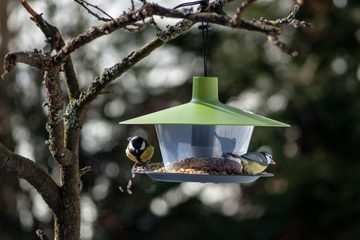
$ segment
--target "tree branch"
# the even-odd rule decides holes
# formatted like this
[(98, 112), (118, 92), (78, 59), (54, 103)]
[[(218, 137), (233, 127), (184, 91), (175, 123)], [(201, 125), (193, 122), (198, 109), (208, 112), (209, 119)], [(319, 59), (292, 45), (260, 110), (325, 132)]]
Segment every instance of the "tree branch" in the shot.
[(211, 2), (205, 10), (205, 12), (212, 12), (223, 15), (227, 15), (222, 8), (231, 2), (235, 1), (233, 0), (217, 0), (212, 2)]
[(53, 56), (53, 61), (59, 64), (65, 61), (72, 52), (95, 39), (102, 36), (109, 34), (114, 31), (118, 29), (126, 27), (127, 25), (131, 25), (136, 22), (144, 19), (145, 17), (144, 10), (142, 6), (140, 9), (126, 13), (115, 19), (102, 24), (98, 26), (93, 27), (73, 38), (69, 40), (55, 56)]
[(36, 233), (40, 240), (49, 240), (49, 239), (46, 235), (44, 231), (40, 229), (39, 229), (35, 231), (37, 232)]
[(23, 157), (16, 154), (12, 152), (0, 143), (0, 172), (7, 173), (11, 173), (27, 181), (37, 190), (49, 207), (51, 209), (56, 213), (58, 209), (58, 204), (60, 201), (60, 197), (59, 188), (49, 175), (44, 171), (35, 163), (29, 159)]
[(295, 57), (299, 54), (297, 50), (280, 41), (277, 35), (271, 34), (268, 35), (268, 40), (282, 51), (287, 54), (293, 57)]
[[(207, 22), (227, 26), (266, 33), (273, 33), (271, 32), (280, 33), (280, 28), (273, 26), (269, 26), (264, 24), (242, 20), (238, 22), (234, 22), (230, 16), (213, 13), (185, 13), (181, 11), (165, 8), (155, 4), (145, 3), (142, 7), (137, 10), (126, 13), (113, 20), (91, 28), (88, 30), (69, 40), (61, 50), (53, 57), (53, 61), (58, 64), (66, 60), (67, 58), (72, 52), (86, 44), (99, 37), (109, 34), (117, 29), (124, 28), (129, 25), (132, 25), (138, 21), (143, 20), (148, 17), (155, 15), (167, 17), (187, 19), (196, 22)], [(209, 4), (209, 8), (214, 8), (216, 2), (221, 7), (232, 1), (217, 1), (213, 4)]]
[(43, 70), (44, 73), (43, 76), (46, 93), (48, 101), (48, 120), (46, 128), (49, 134), (49, 148), (52, 155), (55, 159), (60, 165), (69, 165), (72, 159), (71, 154), (68, 150), (65, 149), (64, 142), (64, 137), (63, 104), (63, 98), (60, 84), (59, 71), (59, 67), (54, 66), (51, 62), (50, 56), (48, 56), (47, 59), (44, 59)]
[(31, 16), (32, 21), (34, 17), (35, 18), (38, 14), (30, 5), (27, 1), (28, 0), (21, 0), (21, 3), (22, 5), (29, 14), (31, 15)]
[[(37, 13), (28, 3), (26, 0), (22, 0), (22, 4), (29, 13), (32, 19), (43, 33), (51, 46), (51, 50), (44, 52), (42, 67), (44, 83), (48, 100), (48, 104), (49, 111), (48, 116), (47, 129), (49, 133), (49, 148), (52, 155), (60, 165), (66, 166), (72, 163), (77, 154), (78, 138), (73, 139), (72, 142), (77, 143), (72, 147), (68, 146), (68, 142), (64, 137), (69, 135), (73, 136), (77, 135), (77, 131), (72, 129), (66, 128), (66, 133), (65, 130), (63, 118), (63, 100), (59, 75), (60, 67), (52, 63), (50, 56), (53, 49), (59, 51), (65, 44), (63, 39), (58, 29), (43, 19), (42, 15)], [(68, 57), (63, 66), (68, 95), (71, 102), (79, 97), (80, 93), (77, 77), (70, 57)], [(68, 149), (75, 149), (74, 153)]]
[[(31, 16), (31, 18), (36, 24), (43, 33), (50, 44), (52, 48), (58, 51), (65, 45), (65, 43), (58, 29), (43, 19), (42, 14), (38, 14), (29, 4), (26, 0), (22, 0), (21, 4), (24, 5), (23, 6)], [(63, 67), (67, 89), (68, 95), (70, 100), (79, 98), (80, 93), (77, 76), (76, 75), (71, 58), (70, 56), (66, 61)]]
[(175, 25), (160, 33), (151, 41), (143, 46), (138, 50), (131, 53), (126, 57), (121, 62), (116, 64), (109, 68), (105, 69), (101, 76), (94, 80), (90, 85), (87, 90), (81, 93), (78, 105), (80, 109), (84, 107), (94, 99), (101, 91), (106, 85), (120, 76), (125, 72), (131, 67), (147, 56), (156, 49), (164, 44), (169, 41), (177, 37), (182, 33), (186, 31), (192, 27), (194, 23), (191, 21), (186, 20), (182, 20)]
[(3, 79), (6, 75), (8, 73), (15, 67), (17, 63), (22, 63), (35, 67), (39, 69), (42, 67), (42, 56), (41, 52), (36, 49), (33, 51), (25, 51), (9, 53), (5, 55), (4, 66), (3, 65), (4, 72), (1, 76)]
[(236, 13), (233, 18), (234, 20), (234, 22), (239, 23), (237, 22), (241, 21), (241, 16), (245, 9), (254, 2), (257, 0), (246, 0), (242, 2), (240, 6), (236, 9)]
[(297, 19), (296, 20), (296, 15), (300, 8), (300, 4), (295, 4), (292, 11), (291, 11), (287, 17), (282, 18), (274, 20), (268, 20), (262, 17), (259, 21), (265, 24), (279, 27), (286, 24), (295, 28), (299, 28), (302, 27), (306, 28), (311, 27), (311, 24), (305, 21), (301, 21)]
[[(88, 1), (82, 0), (73, 0), (76, 2), (81, 6), (87, 10), (89, 14), (90, 14), (97, 18), (98, 20), (106, 22), (113, 20), (115, 20), (111, 16), (99, 7), (98, 6), (87, 2)], [(91, 7), (99, 11), (108, 17), (109, 18), (105, 18), (100, 16), (90, 9), (90, 7)], [(134, 9), (135, 8), (131, 9), (134, 10)]]
[(80, 169), (79, 173), (80, 177), (81, 177), (87, 173), (91, 171), (92, 171), (92, 167), (91, 166), (87, 166), (85, 167), (81, 169)]
[(178, 10), (170, 9), (154, 4), (148, 3), (144, 5), (147, 15), (156, 15), (165, 17), (186, 19), (190, 20), (194, 22), (206, 22), (220, 25), (227, 26), (234, 28), (245, 29), (247, 30), (260, 32), (268, 34), (273, 33), (280, 34), (280, 28), (263, 24), (257, 22), (253, 22), (240, 19), (238, 21), (234, 21), (234, 19), (228, 16), (214, 13), (206, 12), (199, 12), (193, 13), (183, 12)]

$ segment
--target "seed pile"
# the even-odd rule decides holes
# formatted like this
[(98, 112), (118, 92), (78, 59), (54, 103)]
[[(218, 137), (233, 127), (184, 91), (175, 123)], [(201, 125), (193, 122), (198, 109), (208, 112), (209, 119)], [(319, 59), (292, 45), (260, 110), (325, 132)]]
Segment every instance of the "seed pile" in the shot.
[(164, 167), (162, 163), (151, 163), (146, 165), (133, 167), (133, 172), (138, 173), (144, 173), (149, 171), (163, 173), (175, 173), (198, 174), (226, 175), (239, 175), (243, 174), (242, 167), (241, 163), (230, 158), (186, 158), (188, 159), (181, 160), (166, 168)]
[(141, 165), (135, 164), (132, 169), (132, 172), (135, 173), (139, 173), (152, 172), (159, 170), (159, 169), (164, 167), (163, 163), (148, 163), (144, 165)]

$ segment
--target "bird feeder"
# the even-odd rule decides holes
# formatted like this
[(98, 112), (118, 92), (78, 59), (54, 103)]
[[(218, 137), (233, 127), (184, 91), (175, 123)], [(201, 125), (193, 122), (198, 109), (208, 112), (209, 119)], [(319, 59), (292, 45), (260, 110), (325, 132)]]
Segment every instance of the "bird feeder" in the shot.
[[(221, 158), (227, 153), (234, 153), (241, 155), (246, 153), (250, 142), (254, 126), (261, 127), (289, 127), (289, 125), (284, 123), (229, 106), (222, 103), (218, 100), (218, 79), (215, 77), (194, 77), (193, 82), (192, 98), (190, 102), (167, 109), (128, 120), (120, 122), (120, 124), (143, 125), (155, 125), (156, 132), (158, 137), (162, 158), (165, 169), (170, 169), (180, 161), (187, 159), (208, 159)], [(205, 174), (197, 174), (164, 172), (146, 171), (145, 174), (157, 181), (180, 182), (211, 182), (215, 183), (226, 182), (246, 183), (255, 181), (260, 177), (268, 177), (274, 175), (265, 173), (256, 175), (249, 175)]]

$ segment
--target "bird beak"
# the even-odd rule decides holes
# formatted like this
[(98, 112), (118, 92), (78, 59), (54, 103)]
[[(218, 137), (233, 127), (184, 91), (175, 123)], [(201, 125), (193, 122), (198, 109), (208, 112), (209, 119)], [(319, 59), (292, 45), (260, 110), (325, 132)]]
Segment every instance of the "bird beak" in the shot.
[(275, 165), (276, 165), (276, 163), (273, 159), (270, 164)]

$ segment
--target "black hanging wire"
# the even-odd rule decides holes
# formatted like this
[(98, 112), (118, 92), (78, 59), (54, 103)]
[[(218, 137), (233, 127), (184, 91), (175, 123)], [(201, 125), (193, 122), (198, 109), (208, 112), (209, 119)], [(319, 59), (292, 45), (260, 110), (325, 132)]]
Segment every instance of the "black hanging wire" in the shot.
[(209, 32), (210, 26), (208, 22), (206, 22), (206, 25), (203, 21), (199, 27), (199, 28), (202, 32), (203, 51), (203, 56), (204, 72), (204, 76), (207, 77), (208, 75), (208, 55), (209, 37)]
[(173, 8), (174, 10), (180, 8), (190, 6), (196, 5), (198, 4), (203, 5), (204, 3), (204, 1), (195, 1), (191, 2), (186, 2), (178, 5)]
[[(203, 54), (204, 72), (204, 76), (207, 77), (208, 75), (208, 56), (209, 36), (209, 32), (210, 26), (208, 22), (204, 23), (205, 22), (201, 22), (201, 24), (198, 28), (202, 31)], [(200, 4), (201, 8), (201, 12), (202, 11), (206, 8), (207, 2), (204, 0), (199, 1), (187, 2), (178, 5), (173, 8), (174, 9)]]

